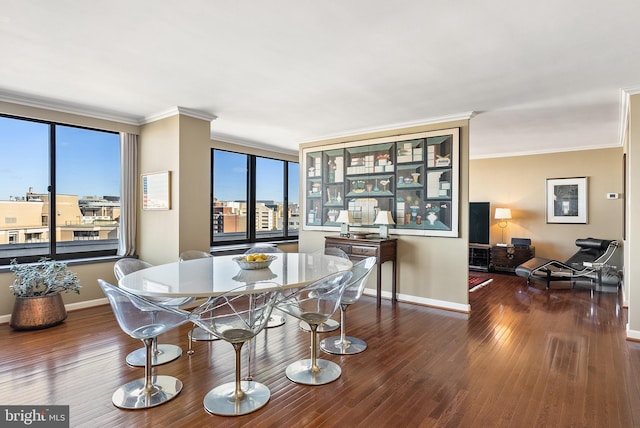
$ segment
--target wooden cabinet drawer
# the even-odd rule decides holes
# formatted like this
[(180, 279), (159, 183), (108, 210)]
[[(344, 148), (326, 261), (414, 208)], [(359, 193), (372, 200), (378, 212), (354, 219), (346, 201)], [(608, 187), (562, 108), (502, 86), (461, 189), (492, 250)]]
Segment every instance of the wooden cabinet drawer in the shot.
[(347, 254), (351, 254), (351, 247), (350, 245), (346, 245), (331, 243), (327, 243), (326, 247), (331, 248), (337, 248), (343, 251)]
[(372, 256), (376, 256), (377, 258), (377, 248), (368, 246), (352, 245), (351, 248), (351, 254), (358, 256), (365, 256), (367, 257)]

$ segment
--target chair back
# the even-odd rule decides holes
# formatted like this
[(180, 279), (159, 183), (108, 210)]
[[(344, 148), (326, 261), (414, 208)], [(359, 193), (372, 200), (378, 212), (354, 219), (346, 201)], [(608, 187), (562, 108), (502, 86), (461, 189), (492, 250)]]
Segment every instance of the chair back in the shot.
[(326, 276), (280, 299), (276, 304), (276, 308), (308, 323), (318, 325), (328, 320), (336, 311), (340, 303), (344, 288), (347, 283), (352, 276), (351, 271), (341, 271)]
[(212, 298), (192, 311), (192, 319), (200, 327), (219, 338), (231, 343), (242, 343), (254, 337), (266, 326), (277, 298), (281, 289), (277, 283), (263, 283), (259, 287), (267, 287), (269, 291), (255, 291), (256, 285), (250, 284), (232, 290), (220, 296)]
[(181, 253), (180, 253), (179, 257), (180, 261), (183, 261), (197, 259), (212, 257), (210, 253), (198, 250), (188, 250)]
[[(153, 267), (154, 265), (139, 259), (133, 258), (122, 258), (115, 263), (114, 268), (114, 272), (115, 276), (118, 281), (126, 275), (143, 269)], [(195, 299), (191, 297), (178, 298), (158, 297), (156, 298), (150, 297), (145, 299), (157, 302), (169, 306), (181, 306), (189, 303)], [(146, 310), (153, 311), (153, 307), (150, 307)]]
[(131, 273), (137, 271), (148, 268), (154, 266), (149, 263), (139, 259), (133, 258), (122, 258), (115, 263), (114, 268), (114, 273), (117, 280), (119, 280), (126, 275)]
[(143, 340), (155, 337), (162, 333), (190, 321), (190, 313), (179, 309), (162, 305), (132, 293), (99, 279), (99, 285), (108, 299), (119, 325), (123, 331), (134, 338)]
[(244, 254), (252, 254), (271, 253), (282, 253), (284, 252), (277, 247), (275, 246), (267, 246), (263, 245), (261, 246), (256, 246), (247, 250)]
[(334, 256), (339, 257), (345, 259), (349, 259), (349, 258), (348, 254), (339, 248), (335, 247), (329, 247), (317, 251), (312, 254), (317, 254)]
[(374, 267), (376, 266), (376, 257), (368, 257), (355, 264), (351, 270), (352, 274), (351, 280), (346, 285), (341, 301), (342, 304), (351, 304), (356, 302), (361, 297), (367, 280)]

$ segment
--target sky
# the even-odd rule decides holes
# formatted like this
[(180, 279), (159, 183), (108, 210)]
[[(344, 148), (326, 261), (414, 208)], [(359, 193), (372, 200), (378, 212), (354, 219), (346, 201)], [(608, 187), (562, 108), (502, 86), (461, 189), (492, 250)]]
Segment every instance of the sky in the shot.
[[(120, 155), (119, 134), (89, 130), (59, 125), (56, 128), (56, 171), (57, 193), (84, 196), (120, 195)], [(31, 186), (34, 193), (46, 193), (49, 182), (49, 153), (48, 144), (49, 125), (38, 122), (0, 117), (0, 144), (2, 156), (0, 163), (0, 200), (9, 200), (11, 196), (24, 196)]]
[[(57, 193), (80, 196), (111, 196), (120, 194), (120, 151), (119, 134), (84, 129), (60, 125), (56, 125), (56, 179)], [(31, 187), (34, 193), (46, 193), (49, 182), (49, 155), (48, 150), (49, 124), (0, 116), (0, 200), (8, 200), (12, 197), (24, 197)], [(247, 173), (246, 161), (247, 155), (224, 151), (216, 151), (214, 162), (215, 196), (218, 200), (245, 200)], [(284, 161), (257, 157), (257, 200), (283, 201), (282, 181)], [(297, 163), (290, 163), (290, 176), (289, 185), (290, 203), (299, 203), (299, 167)]]
[[(247, 155), (220, 150), (216, 150), (214, 157), (214, 196), (218, 201), (241, 200), (246, 200), (247, 170)], [(278, 202), (283, 201), (282, 177), (284, 176), (284, 161), (258, 157), (256, 161), (257, 174), (256, 179), (256, 200), (272, 200)], [(289, 203), (299, 203), (299, 167), (297, 163), (290, 163), (289, 198)]]

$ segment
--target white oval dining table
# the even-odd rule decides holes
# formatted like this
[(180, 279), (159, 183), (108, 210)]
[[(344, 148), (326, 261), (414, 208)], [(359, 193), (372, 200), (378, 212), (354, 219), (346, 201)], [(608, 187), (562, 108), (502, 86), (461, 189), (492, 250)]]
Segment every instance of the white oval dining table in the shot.
[(223, 294), (247, 284), (254, 284), (253, 290), (265, 290), (276, 284), (283, 288), (301, 287), (332, 273), (351, 269), (353, 264), (350, 260), (328, 255), (309, 253), (270, 253), (277, 257), (267, 269), (242, 270), (233, 259), (238, 255), (220, 256), (182, 261), (158, 265), (128, 274), (119, 280), (119, 286), (138, 295), (156, 297), (211, 297)]

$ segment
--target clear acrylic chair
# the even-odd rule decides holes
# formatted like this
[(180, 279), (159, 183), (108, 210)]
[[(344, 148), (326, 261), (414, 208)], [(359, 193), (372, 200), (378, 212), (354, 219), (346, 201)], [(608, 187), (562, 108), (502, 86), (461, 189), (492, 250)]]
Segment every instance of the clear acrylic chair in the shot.
[[(324, 255), (328, 255), (338, 257), (345, 259), (349, 259), (348, 254), (339, 248), (335, 247), (329, 247), (314, 252), (313, 254)], [(319, 325), (317, 331), (319, 333), (323, 333), (332, 331), (336, 330), (340, 327), (340, 323), (335, 320), (330, 318), (325, 322)], [(311, 331), (309, 325), (304, 321), (299, 321), (299, 327), (303, 330), (309, 332)]]
[[(253, 254), (259, 254), (263, 253), (265, 254), (282, 253), (284, 252), (275, 246), (270, 246), (261, 245), (248, 249), (250, 250), (245, 251), (244, 255)], [(273, 314), (270, 318), (266, 327), (267, 328), (272, 328), (279, 327), (285, 324), (286, 320), (284, 316)]]
[(286, 376), (294, 382), (309, 385), (320, 385), (329, 383), (337, 379), (341, 374), (341, 367), (333, 362), (317, 358), (317, 326), (328, 319), (334, 314), (338, 307), (346, 284), (352, 276), (351, 271), (341, 271), (327, 276), (304, 287), (280, 299), (276, 304), (277, 309), (308, 323), (311, 328), (311, 358), (297, 361), (289, 365), (286, 369)]
[[(157, 344), (157, 338), (154, 338), (152, 348), (152, 366), (165, 364), (179, 358), (182, 354), (182, 347), (171, 344)], [(119, 280), (126, 275), (146, 268), (153, 267), (153, 265), (140, 259), (132, 258), (123, 258), (114, 263), (114, 273), (117, 280)], [(126, 361), (130, 366), (139, 367), (146, 365), (146, 348), (140, 348), (127, 355)], [(147, 299), (166, 306), (178, 307), (188, 303), (194, 300), (193, 298), (149, 298)], [(150, 307), (148, 310), (153, 314), (154, 308)]]
[(252, 380), (246, 381), (241, 381), (241, 350), (244, 344), (258, 334), (266, 325), (280, 290), (280, 286), (275, 283), (263, 283), (259, 287), (269, 291), (262, 291), (256, 290), (256, 285), (250, 284), (233, 290), (221, 296), (210, 299), (192, 312), (195, 323), (212, 334), (233, 345), (236, 359), (235, 382), (226, 383), (216, 387), (207, 393), (203, 402), (205, 408), (209, 413), (226, 416), (235, 416), (247, 414), (257, 410), (265, 405), (270, 397), (270, 392), (267, 386)]
[(212, 255), (208, 252), (197, 250), (187, 250), (182, 252), (179, 256), (179, 260), (182, 261), (197, 259), (212, 257)]
[[(218, 338), (195, 324), (194, 324), (188, 334), (188, 344), (187, 355), (194, 355), (195, 351), (193, 347), (193, 342), (202, 341), (211, 341), (218, 340)], [(179, 261), (185, 261), (213, 257), (210, 253), (198, 250), (187, 250), (179, 254)]]
[(353, 275), (350, 281), (346, 286), (340, 302), (341, 316), (341, 335), (323, 339), (320, 343), (320, 348), (327, 353), (343, 355), (347, 355), (359, 353), (365, 350), (367, 345), (364, 340), (346, 335), (346, 311), (350, 305), (358, 301), (362, 294), (364, 287), (369, 276), (376, 264), (376, 257), (369, 257), (355, 264), (351, 271)]
[[(117, 407), (125, 409), (140, 409), (153, 407), (164, 403), (174, 398), (182, 389), (182, 382), (175, 377), (163, 375), (152, 375), (152, 345), (155, 338), (160, 334), (190, 321), (190, 313), (177, 308), (165, 306), (131, 293), (102, 280), (98, 280), (99, 285), (108, 299), (118, 323), (122, 330), (133, 338), (142, 340), (145, 345), (146, 355), (144, 368), (145, 372), (145, 377), (128, 383), (116, 390), (112, 396), (112, 402)], [(150, 312), (149, 308), (155, 309)]]

